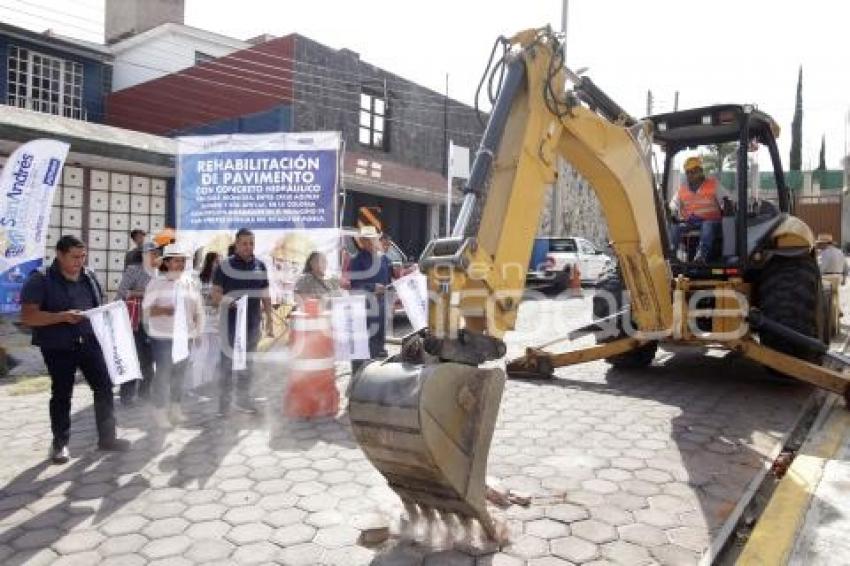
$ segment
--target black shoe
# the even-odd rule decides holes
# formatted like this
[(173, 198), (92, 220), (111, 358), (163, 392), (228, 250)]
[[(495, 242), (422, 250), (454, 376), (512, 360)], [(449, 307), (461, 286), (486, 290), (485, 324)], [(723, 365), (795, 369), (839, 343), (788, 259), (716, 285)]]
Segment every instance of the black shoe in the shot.
[(257, 407), (253, 400), (247, 399), (237, 400), (234, 404), (234, 408), (238, 411), (247, 414), (251, 415), (255, 415), (259, 412)]
[(70, 455), (67, 446), (61, 446), (51, 445), (49, 456), (52, 463), (61, 465), (66, 463), (70, 460)]
[(124, 452), (130, 450), (130, 442), (124, 439), (115, 438), (107, 440), (98, 441), (98, 449), (103, 451), (114, 452)]

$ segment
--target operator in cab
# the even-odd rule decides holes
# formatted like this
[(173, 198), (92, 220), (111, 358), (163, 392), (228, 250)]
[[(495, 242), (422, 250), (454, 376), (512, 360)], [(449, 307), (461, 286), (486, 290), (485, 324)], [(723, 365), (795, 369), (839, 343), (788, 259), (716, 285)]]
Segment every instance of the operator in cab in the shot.
[(685, 233), (694, 230), (699, 230), (700, 234), (698, 247), (693, 262), (698, 263), (705, 263), (720, 232), (723, 206), (731, 206), (731, 195), (715, 177), (706, 177), (701, 158), (697, 156), (690, 156), (684, 163), (686, 182), (680, 186), (670, 205), (674, 218), (679, 221), (673, 225), (671, 237), (672, 250), (674, 257)]

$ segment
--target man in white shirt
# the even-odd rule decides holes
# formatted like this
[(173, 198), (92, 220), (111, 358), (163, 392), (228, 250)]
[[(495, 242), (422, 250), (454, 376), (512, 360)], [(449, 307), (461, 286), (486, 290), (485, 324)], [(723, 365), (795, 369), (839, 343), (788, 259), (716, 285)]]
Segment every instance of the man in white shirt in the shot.
[(834, 243), (831, 234), (826, 233), (822, 233), (817, 236), (816, 245), (818, 252), (818, 264), (822, 277), (831, 284), (834, 303), (840, 305), (839, 298), (839, 287), (845, 283), (848, 270), (844, 254)]

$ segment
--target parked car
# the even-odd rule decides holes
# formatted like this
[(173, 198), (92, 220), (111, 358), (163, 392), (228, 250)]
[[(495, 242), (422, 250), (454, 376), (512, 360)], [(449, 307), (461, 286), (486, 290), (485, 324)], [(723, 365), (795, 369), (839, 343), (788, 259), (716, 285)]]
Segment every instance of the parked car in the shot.
[(577, 264), (582, 284), (595, 284), (614, 264), (614, 259), (603, 251), (599, 250), (588, 240), (578, 237), (540, 237), (535, 239), (527, 277), (527, 286), (532, 287), (551, 286), (560, 291), (567, 288), (573, 267)]

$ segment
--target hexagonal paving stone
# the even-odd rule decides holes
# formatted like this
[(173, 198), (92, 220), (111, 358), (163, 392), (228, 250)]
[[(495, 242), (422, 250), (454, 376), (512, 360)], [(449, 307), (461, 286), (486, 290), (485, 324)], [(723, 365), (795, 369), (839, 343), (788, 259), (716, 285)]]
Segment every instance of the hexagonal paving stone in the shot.
[(268, 539), (272, 532), (272, 528), (264, 523), (257, 522), (239, 525), (235, 527), (228, 532), (226, 538), (237, 545), (243, 545), (266, 540)]
[(215, 502), (223, 496), (221, 491), (213, 489), (201, 489), (187, 492), (181, 500), (188, 505), (193, 506), (197, 506), (203, 504)]
[(141, 553), (150, 559), (155, 559), (182, 554), (193, 542), (190, 538), (184, 535), (174, 536), (156, 539), (150, 542), (142, 548)]
[(134, 515), (123, 515), (110, 518), (99, 527), (99, 530), (107, 536), (117, 536), (136, 533), (140, 532), (143, 527), (148, 524), (149, 520), (141, 515), (132, 514)]
[(272, 511), (295, 506), (299, 499), (299, 496), (291, 493), (278, 493), (271, 495), (267, 495), (259, 499), (256, 503), (257, 506), (261, 507), (267, 511)]
[(545, 515), (550, 518), (566, 523), (570, 523), (588, 518), (588, 512), (584, 507), (577, 505), (566, 503), (554, 505), (545, 508)]
[(100, 557), (95, 551), (88, 551), (61, 556), (54, 562), (52, 562), (52, 566), (87, 566), (98, 563), (100, 561)]
[(664, 471), (651, 468), (643, 468), (645, 469), (636, 470), (634, 474), (636, 478), (654, 483), (661, 484), (672, 481), (672, 476), (668, 473)]
[(316, 529), (307, 525), (301, 524), (293, 524), (277, 529), (271, 537), (271, 541), (281, 546), (286, 547), (297, 544), (312, 541), (316, 533)]
[(326, 548), (334, 548), (356, 544), (361, 531), (346, 525), (337, 525), (319, 529), (313, 541), (318, 544)]
[(523, 535), (510, 542), (512, 543), (504, 550), (510, 554), (521, 558), (528, 559), (545, 555), (548, 551), (549, 546), (546, 540), (530, 535)]
[(225, 540), (209, 538), (211, 539), (199, 539), (194, 542), (185, 553), (185, 557), (196, 563), (203, 564), (218, 560), (223, 560), (228, 558), (236, 548), (231, 543)]
[(285, 564), (293, 566), (307, 566), (322, 563), (322, 558), (325, 552), (324, 548), (314, 543), (303, 543), (285, 548), (280, 552), (280, 559)]
[(618, 528), (620, 539), (629, 542), (645, 547), (659, 546), (668, 542), (666, 535), (661, 529), (650, 525), (642, 524), (632, 524), (623, 526)]
[(682, 513), (690, 511), (694, 509), (693, 505), (688, 501), (684, 500), (683, 498), (670, 495), (664, 494), (653, 496), (648, 499), (650, 508), (665, 512), (674, 513)]
[(164, 537), (177, 535), (183, 533), (189, 525), (189, 521), (182, 518), (169, 518), (157, 520), (151, 522), (142, 529), (142, 534), (152, 540)]
[(238, 564), (249, 564), (272, 563), (279, 557), (281, 550), (278, 546), (268, 542), (260, 542), (237, 547), (230, 559)]
[(148, 542), (148, 538), (136, 533), (112, 536), (105, 539), (98, 548), (98, 552), (103, 556), (109, 556), (134, 553), (140, 550)]
[[(254, 485), (254, 481), (243, 476), (240, 476), (224, 480), (217, 484), (217, 489), (226, 492), (236, 492), (248, 490)], [(246, 470), (245, 476), (247, 476), (247, 472)]]
[(207, 521), (221, 518), (227, 510), (227, 507), (218, 503), (207, 503), (205, 504), (195, 505), (187, 509), (182, 516), (192, 522)]
[(137, 554), (130, 555), (119, 555), (106, 558), (98, 561), (97, 566), (145, 566), (146, 560), (141, 556)]
[(605, 502), (612, 505), (619, 507), (625, 510), (632, 511), (648, 507), (649, 503), (646, 497), (636, 495), (623, 492), (618, 492), (616, 493), (610, 494), (605, 497)]
[(611, 481), (617, 483), (633, 478), (632, 472), (616, 468), (606, 468), (596, 471), (596, 477), (600, 479)]
[(697, 552), (702, 552), (708, 547), (710, 540), (708, 532), (704, 529), (693, 527), (678, 527), (666, 531), (669, 538), (672, 543), (690, 550)]
[(699, 554), (683, 547), (671, 544), (664, 545), (655, 547), (650, 549), (651, 555), (664, 565), (677, 566), (694, 566), (699, 563)]
[(525, 532), (530, 535), (545, 539), (551, 539), (568, 536), (570, 533), (570, 529), (565, 523), (548, 519), (540, 519), (526, 523), (525, 528)]
[(301, 496), (308, 496), (323, 492), (327, 490), (328, 487), (316, 481), (301, 481), (296, 483), (290, 488), (290, 493)]
[(151, 519), (162, 519), (174, 517), (178, 517), (188, 508), (185, 504), (175, 501), (162, 503), (154, 503), (146, 506), (142, 511), (143, 515)]
[(637, 565), (649, 563), (651, 559), (647, 550), (637, 545), (623, 541), (616, 541), (604, 544), (600, 548), (600, 553), (606, 558), (620, 564)]
[(575, 563), (580, 563), (589, 561), (597, 556), (597, 546), (583, 539), (573, 536), (552, 540), (550, 544), (553, 554)]
[(609, 524), (594, 520), (586, 520), (571, 524), (571, 531), (573, 535), (598, 544), (616, 540), (617, 536), (616, 530)]
[(54, 543), (53, 544), (53, 549), (60, 554), (73, 554), (77, 552), (84, 552), (88, 550), (94, 550), (106, 537), (97, 531), (93, 530), (87, 530), (85, 531), (74, 531), (69, 533)]
[(527, 566), (571, 566), (572, 562), (567, 561), (563, 559), (551, 556), (547, 557), (536, 558), (528, 561)]
[(251, 491), (236, 491), (234, 492), (226, 493), (219, 502), (227, 507), (235, 507), (255, 504), (261, 499), (261, 494)]
[(211, 521), (205, 521), (192, 524), (185, 532), (186, 535), (194, 539), (215, 538), (223, 538), (230, 530), (232, 526), (222, 520), (213, 520)]
[(649, 508), (651, 509), (642, 509), (634, 511), (635, 521), (641, 523), (661, 528), (661, 529), (676, 527), (679, 523), (676, 515), (666, 512)]
[(589, 507), (590, 516), (594, 519), (616, 526), (632, 523), (634, 519), (631, 513), (613, 505), (604, 505)]
[(164, 558), (160, 559), (149, 562), (147, 566), (194, 566), (194, 563), (188, 559), (181, 556), (171, 556)]
[(267, 515), (263, 518), (264, 522), (276, 528), (288, 526), (301, 522), (307, 515), (305, 511), (293, 508), (283, 509), (273, 512)]
[(323, 528), (341, 524), (347, 520), (346, 516), (334, 510), (329, 510), (327, 511), (322, 511), (310, 514), (305, 521), (307, 524), (317, 528)]
[(24, 534), (11, 540), (12, 546), (18, 549), (35, 549), (49, 546), (55, 541), (62, 537), (62, 532), (54, 528), (45, 528), (28, 531)]
[(222, 519), (226, 522), (232, 525), (237, 525), (254, 522), (261, 521), (266, 512), (263, 508), (255, 506), (244, 506), (230, 509), (225, 514)]
[(272, 494), (285, 492), (293, 484), (289, 480), (281, 479), (274, 479), (272, 480), (260, 481), (252, 488), (259, 493), (264, 494)]

